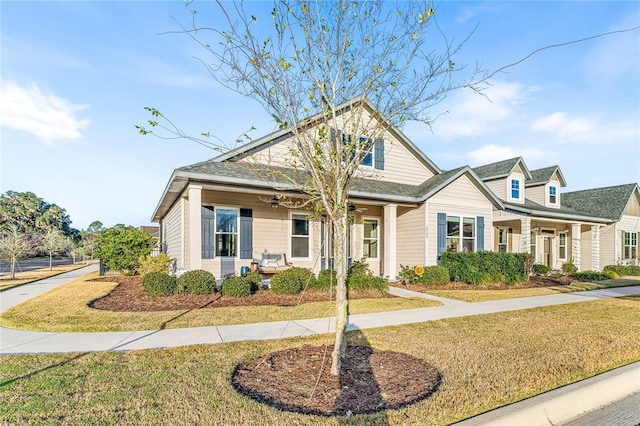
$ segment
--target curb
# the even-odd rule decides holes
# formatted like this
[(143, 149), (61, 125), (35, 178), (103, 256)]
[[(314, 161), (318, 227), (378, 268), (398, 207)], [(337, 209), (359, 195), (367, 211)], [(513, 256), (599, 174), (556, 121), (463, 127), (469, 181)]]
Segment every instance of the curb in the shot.
[(640, 390), (640, 362), (635, 362), (578, 382), (573, 383), (562, 387), (479, 415), (455, 424), (459, 426), (504, 425), (514, 426), (519, 425), (537, 425), (544, 426), (561, 424), (575, 419), (589, 412), (603, 407), (626, 397)]

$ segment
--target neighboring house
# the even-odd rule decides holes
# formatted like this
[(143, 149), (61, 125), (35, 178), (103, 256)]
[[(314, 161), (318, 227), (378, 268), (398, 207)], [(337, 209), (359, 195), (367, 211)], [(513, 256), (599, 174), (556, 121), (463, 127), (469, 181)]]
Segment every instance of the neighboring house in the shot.
[[(447, 172), (439, 168), (396, 128), (388, 127), (383, 137), (373, 142), (371, 154), (364, 160), (349, 192), (351, 219), (348, 235), (348, 255), (351, 260), (365, 259), (375, 274), (394, 279), (402, 265), (435, 265), (443, 251), (477, 251), (488, 250), (533, 253), (537, 262), (557, 268), (571, 259), (583, 271), (618, 262), (615, 255), (609, 255), (608, 232), (630, 232), (627, 244), (620, 238), (617, 243), (623, 253), (636, 257), (640, 213), (637, 185), (628, 191), (626, 204), (615, 214), (607, 215), (579, 204), (591, 197), (559, 193), (566, 183), (558, 166), (530, 171), (520, 157), (472, 169), (467, 165)], [(207, 161), (174, 170), (151, 220), (160, 224), (160, 239), (168, 255), (176, 259), (178, 270), (207, 269), (218, 277), (237, 272), (265, 253), (285, 253), (288, 262), (317, 271), (332, 267), (331, 251), (332, 239), (324, 218), (313, 216), (309, 210), (286, 208), (280, 200), (304, 200), (304, 193), (292, 182), (304, 182), (304, 172), (291, 167), (292, 135), (289, 130), (281, 130)], [(346, 115), (354, 108), (363, 108), (370, 116), (379, 115), (366, 100), (344, 104), (338, 111)]]

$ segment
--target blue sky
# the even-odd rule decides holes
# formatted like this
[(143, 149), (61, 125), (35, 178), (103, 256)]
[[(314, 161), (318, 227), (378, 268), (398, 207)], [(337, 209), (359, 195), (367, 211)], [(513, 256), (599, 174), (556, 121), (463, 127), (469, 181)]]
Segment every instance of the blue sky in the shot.
[[(230, 143), (253, 125), (255, 138), (275, 130), (275, 125), (255, 101), (243, 98), (216, 84), (194, 57), (203, 57), (203, 52), (189, 37), (161, 33), (178, 29), (174, 18), (187, 23), (189, 18), (182, 0), (168, 1), (0, 2), (1, 69), (0, 112), (1, 163), (0, 190), (29, 191), (66, 209), (75, 227), (81, 230), (97, 219), (109, 227), (119, 223), (138, 226), (147, 224), (174, 168), (215, 157), (215, 152), (186, 140), (162, 140), (137, 134), (134, 124), (144, 124), (149, 117), (143, 108), (148, 105), (160, 110), (185, 131), (196, 134), (206, 130)], [(447, 170), (466, 164), (476, 166), (521, 155), (530, 169), (559, 164), (568, 184), (564, 192), (640, 181), (640, 31), (636, 30), (542, 51), (521, 64), (495, 76), (485, 98), (462, 90), (449, 96), (433, 110), (433, 116), (444, 113), (431, 128), (411, 123), (402, 130), (440, 167)], [(449, 37), (460, 40), (479, 25), (456, 63), (482, 63), (489, 71), (514, 62), (539, 48), (617, 30), (640, 26), (640, 3), (636, 1), (480, 2), (451, 1), (437, 4), (438, 23)], [(203, 21), (215, 27), (217, 17), (210, 2), (195, 3)]]

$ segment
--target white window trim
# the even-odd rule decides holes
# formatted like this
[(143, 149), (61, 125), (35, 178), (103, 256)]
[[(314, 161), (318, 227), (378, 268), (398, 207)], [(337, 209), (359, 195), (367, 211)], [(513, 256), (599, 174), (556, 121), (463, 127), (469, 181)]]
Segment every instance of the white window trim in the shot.
[[(559, 186), (556, 184), (550, 184), (547, 186), (546, 195), (546, 199), (548, 204), (554, 206), (558, 206), (559, 204), (560, 195), (559, 190)], [(557, 201), (553, 202), (551, 200), (551, 187), (555, 188), (556, 192), (555, 196)]]
[[(298, 211), (289, 211), (288, 230), (288, 253), (291, 260), (295, 259), (308, 261), (313, 259), (313, 231), (312, 220), (308, 217), (310, 212)], [(300, 215), (305, 217), (308, 222), (309, 235), (308, 236), (308, 257), (294, 257), (292, 251), (292, 245), (291, 243), (294, 236), (292, 227), (293, 215)]]
[[(498, 234), (497, 243), (498, 251), (500, 251), (500, 247), (501, 245), (505, 245), (506, 247), (505, 252), (509, 252), (509, 234), (508, 229), (510, 228), (504, 227), (498, 227)], [(500, 241), (500, 231), (504, 231), (504, 235), (506, 236), (505, 241), (505, 242), (501, 244)], [(477, 229), (477, 224), (476, 227)]]
[[(465, 239), (470, 240), (470, 238), (464, 238), (463, 234), (464, 218), (474, 219), (474, 235), (473, 239), (474, 243), (473, 245), (474, 249), (473, 251), (476, 252), (478, 251), (477, 247), (478, 223), (477, 216), (473, 216), (468, 214), (463, 214), (455, 213), (451, 214), (446, 212), (446, 223), (448, 223), (448, 217), (458, 217), (460, 220), (460, 230), (458, 238), (458, 243), (455, 251), (462, 252), (463, 250), (463, 242)], [(445, 239), (451, 238), (445, 235)]]
[[(213, 234), (214, 242), (214, 255), (213, 259), (205, 259), (208, 260), (212, 260), (218, 258), (239, 259), (240, 246), (240, 208), (234, 206), (216, 205), (209, 203), (202, 205), (213, 207), (214, 209), (214, 236)], [(218, 209), (228, 210), (232, 210), (236, 211), (236, 244), (237, 244), (235, 256), (221, 256), (217, 255), (217, 240), (216, 236), (220, 233), (217, 232), (217, 225)]]
[[(516, 174), (514, 173), (508, 177), (507, 182), (507, 199), (510, 201), (523, 202), (525, 197), (524, 190), (525, 190), (524, 185), (524, 176), (520, 174)], [(512, 181), (518, 181), (519, 185), (518, 186), (518, 192), (519, 198), (512, 197)]]
[[(622, 258), (623, 260), (627, 260), (636, 259), (632, 257), (626, 257), (626, 248), (629, 247), (635, 247), (636, 249), (636, 255), (638, 255), (640, 246), (640, 232), (636, 231), (622, 231), (623, 235), (622, 248)], [(636, 244), (634, 245), (627, 245), (626, 242), (626, 234), (635, 234), (636, 236)]]
[[(379, 260), (380, 256), (380, 248), (381, 242), (380, 233), (381, 229), (380, 222), (380, 218), (374, 217), (365, 217), (361, 217), (363, 229), (362, 227), (362, 258), (365, 259), (375, 260)], [(377, 236), (375, 240), (377, 241), (376, 250), (376, 257), (364, 257), (364, 243), (365, 239), (364, 232), (364, 221), (375, 221), (377, 224)], [(369, 241), (374, 239), (368, 238)]]
[[(559, 232), (558, 235), (558, 260), (563, 261), (567, 261), (568, 257), (568, 252), (569, 248), (568, 241), (569, 243), (568, 233), (566, 232)], [(560, 247), (561, 249), (561, 243), (560, 245), (561, 237), (563, 234), (565, 238), (564, 250), (565, 254), (565, 256), (564, 257), (560, 257), (561, 252)]]

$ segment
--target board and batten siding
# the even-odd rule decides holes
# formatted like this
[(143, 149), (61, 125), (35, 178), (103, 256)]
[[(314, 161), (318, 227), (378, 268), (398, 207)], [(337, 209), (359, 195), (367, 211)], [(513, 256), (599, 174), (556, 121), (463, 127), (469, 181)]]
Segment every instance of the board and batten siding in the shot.
[(425, 260), (425, 265), (437, 265), (437, 213), (445, 213), (451, 215), (458, 215), (477, 218), (479, 216), (484, 217), (484, 244), (485, 250), (490, 250), (494, 245), (492, 217), (493, 205), (485, 196), (471, 181), (467, 176), (463, 175), (457, 179), (427, 201), (427, 209), (428, 225), (427, 254)]
[(185, 266), (183, 259), (184, 255), (183, 232), (183, 206), (184, 202), (182, 198), (179, 198), (170, 209), (163, 220), (165, 227), (164, 243), (166, 244), (166, 254), (171, 258), (176, 259), (176, 267), (182, 270)]
[(401, 269), (401, 264), (410, 266), (423, 265), (425, 260), (425, 254), (427, 238), (425, 234), (426, 226), (425, 222), (426, 214), (425, 215), (426, 207), (424, 204), (417, 208), (403, 207), (398, 207), (396, 227), (397, 231), (397, 264), (396, 266), (398, 273)]
[(592, 270), (592, 232), (590, 226), (582, 226), (581, 240), (580, 245), (581, 243), (581, 270)]
[[(622, 249), (622, 237), (620, 231), (620, 223), (604, 226), (600, 228), (600, 265), (602, 268), (607, 265), (618, 264), (617, 260), (621, 259)], [(589, 264), (587, 269), (592, 269)]]

